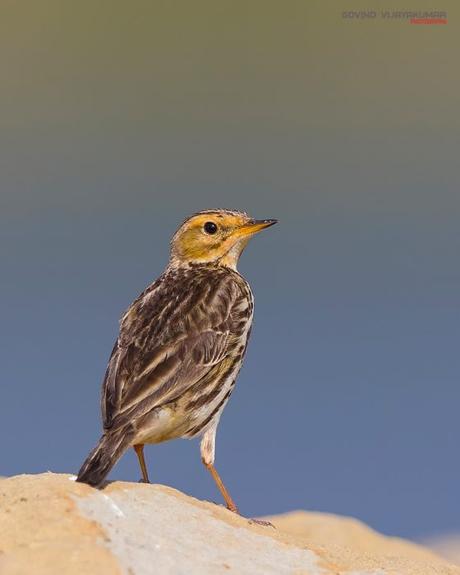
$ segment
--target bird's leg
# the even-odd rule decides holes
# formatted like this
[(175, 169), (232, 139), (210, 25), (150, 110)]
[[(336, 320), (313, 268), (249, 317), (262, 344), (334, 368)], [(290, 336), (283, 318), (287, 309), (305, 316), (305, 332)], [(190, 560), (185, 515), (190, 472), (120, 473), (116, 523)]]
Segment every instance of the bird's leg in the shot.
[[(231, 497), (223, 482), (214, 466), (215, 452), (215, 440), (216, 428), (214, 427), (205, 432), (202, 439), (200, 447), (202, 460), (207, 469), (209, 470), (221, 493), (226, 503), (227, 508), (231, 511), (239, 514), (238, 508)], [(249, 523), (254, 523), (263, 526), (268, 526), (275, 528), (270, 522), (258, 519), (249, 519)]]
[(218, 487), (225, 501), (227, 508), (231, 511), (238, 514), (239, 512), (237, 507), (230, 495), (218, 473), (213, 464), (204, 462), (205, 465), (210, 472)]
[(239, 513), (236, 505), (230, 495), (218, 473), (214, 466), (215, 450), (215, 440), (216, 428), (213, 427), (204, 433), (200, 446), (202, 462), (210, 472), (225, 501), (227, 507), (231, 512)]
[(150, 483), (149, 479), (143, 451), (144, 447), (144, 444), (135, 444), (137, 445), (133, 445), (133, 447), (135, 451), (138, 458), (142, 473), (143, 478), (141, 481), (145, 483)]

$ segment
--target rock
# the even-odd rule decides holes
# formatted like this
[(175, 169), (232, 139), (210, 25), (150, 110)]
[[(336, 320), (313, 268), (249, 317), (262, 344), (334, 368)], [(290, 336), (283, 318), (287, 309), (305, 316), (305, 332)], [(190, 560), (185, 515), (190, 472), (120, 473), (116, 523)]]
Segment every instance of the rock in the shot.
[(75, 482), (73, 476), (46, 473), (39, 475), (24, 475), (0, 480), (0, 574), (7, 575), (127, 574), (131, 575), (170, 574), (199, 575), (229, 573), (258, 575), (284, 574), (307, 575), (460, 575), (460, 568), (449, 564), (427, 549), (409, 542), (380, 535), (356, 520), (323, 514), (298, 512), (269, 518), (278, 529), (255, 524), (211, 503), (199, 501), (166, 486), (113, 482), (100, 491)]
[(438, 554), (453, 563), (460, 565), (460, 533), (452, 533), (450, 534), (437, 536), (424, 540), (423, 544), (434, 550)]

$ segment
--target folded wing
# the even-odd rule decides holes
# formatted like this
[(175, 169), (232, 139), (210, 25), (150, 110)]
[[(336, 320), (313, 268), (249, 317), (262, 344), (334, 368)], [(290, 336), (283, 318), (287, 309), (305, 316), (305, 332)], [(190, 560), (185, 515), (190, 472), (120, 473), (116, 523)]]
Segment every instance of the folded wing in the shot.
[(241, 324), (239, 311), (245, 295), (232, 273), (199, 274), (195, 272), (192, 279), (177, 274), (172, 278), (165, 275), (144, 292), (132, 305), (122, 319), (119, 336), (112, 352), (103, 385), (102, 396), (102, 414), (105, 428), (115, 429), (159, 406), (174, 400), (201, 379), (226, 357), (231, 347), (238, 338)]

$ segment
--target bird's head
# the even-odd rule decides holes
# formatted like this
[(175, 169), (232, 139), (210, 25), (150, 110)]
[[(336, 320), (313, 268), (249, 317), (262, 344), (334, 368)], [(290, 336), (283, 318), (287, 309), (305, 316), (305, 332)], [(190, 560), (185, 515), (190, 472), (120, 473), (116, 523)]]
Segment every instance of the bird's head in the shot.
[(227, 210), (208, 210), (197, 213), (185, 220), (173, 237), (171, 243), (171, 264), (180, 265), (190, 263), (215, 263), (235, 269), (239, 257), (252, 235), (276, 223), (277, 220), (270, 219), (262, 220), (254, 220), (245, 213)]

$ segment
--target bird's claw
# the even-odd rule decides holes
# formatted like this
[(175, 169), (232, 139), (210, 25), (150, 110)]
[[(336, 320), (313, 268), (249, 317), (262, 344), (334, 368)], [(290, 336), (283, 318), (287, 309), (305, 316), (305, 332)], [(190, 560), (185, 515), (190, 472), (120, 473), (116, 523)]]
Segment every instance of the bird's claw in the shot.
[(255, 524), (266, 527), (270, 527), (274, 529), (276, 529), (276, 527), (269, 521), (259, 519), (251, 518), (247, 521), (251, 524)]

